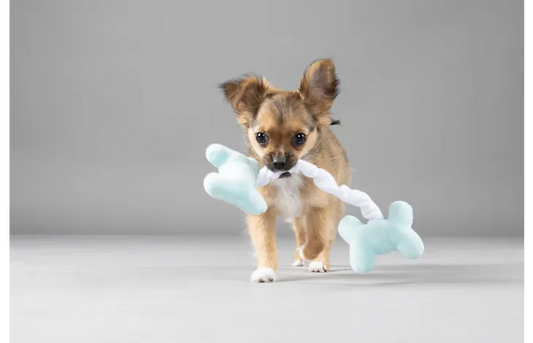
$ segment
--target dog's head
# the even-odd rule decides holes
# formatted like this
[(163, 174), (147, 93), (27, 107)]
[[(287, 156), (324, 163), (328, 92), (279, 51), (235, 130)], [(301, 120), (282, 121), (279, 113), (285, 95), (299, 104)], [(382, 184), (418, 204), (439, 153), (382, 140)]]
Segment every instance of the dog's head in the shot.
[(338, 93), (338, 86), (339, 82), (336, 76), (334, 64), (328, 59), (314, 61), (306, 70), (297, 91), (282, 91), (271, 86), (266, 79), (255, 76), (248, 76), (223, 83), (221, 87), (227, 99), (237, 114), (237, 119), (246, 131), (250, 147), (268, 168), (274, 171), (286, 171), (290, 169), (296, 164), (297, 160), (307, 154), (316, 144), (322, 127), (338, 124), (340, 122), (330, 118), (329, 110)]

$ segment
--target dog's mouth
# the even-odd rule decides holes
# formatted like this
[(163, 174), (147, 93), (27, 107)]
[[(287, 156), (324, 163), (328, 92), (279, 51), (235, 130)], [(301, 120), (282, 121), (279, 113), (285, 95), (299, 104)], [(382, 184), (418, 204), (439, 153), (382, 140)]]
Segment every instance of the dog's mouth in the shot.
[(282, 178), (286, 178), (291, 177), (291, 173), (289, 172), (285, 172), (283, 173), (279, 176), (280, 180)]

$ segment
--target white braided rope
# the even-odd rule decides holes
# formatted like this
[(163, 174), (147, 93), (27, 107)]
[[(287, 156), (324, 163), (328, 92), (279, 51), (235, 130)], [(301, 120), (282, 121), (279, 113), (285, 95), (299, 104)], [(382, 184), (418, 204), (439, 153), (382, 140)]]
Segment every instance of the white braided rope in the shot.
[[(379, 208), (366, 193), (358, 190), (352, 189), (345, 185), (339, 186), (331, 174), (325, 170), (316, 166), (310, 162), (299, 160), (295, 166), (287, 172), (292, 174), (301, 173), (307, 177), (313, 179), (314, 183), (319, 189), (335, 196), (346, 203), (360, 208), (363, 216), (366, 220), (382, 219), (383, 215)], [(274, 172), (265, 167), (260, 170), (256, 183), (257, 187), (262, 187), (279, 178), (284, 172)]]

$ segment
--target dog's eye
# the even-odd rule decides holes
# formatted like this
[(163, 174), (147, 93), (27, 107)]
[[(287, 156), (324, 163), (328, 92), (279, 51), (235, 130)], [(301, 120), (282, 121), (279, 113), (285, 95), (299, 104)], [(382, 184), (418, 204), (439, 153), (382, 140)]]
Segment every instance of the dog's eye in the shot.
[(301, 133), (298, 133), (294, 136), (293, 141), (293, 145), (303, 145), (305, 143), (306, 139), (306, 138), (305, 134)]
[(268, 143), (268, 137), (264, 132), (260, 132), (256, 134), (256, 139), (259, 144), (264, 145)]

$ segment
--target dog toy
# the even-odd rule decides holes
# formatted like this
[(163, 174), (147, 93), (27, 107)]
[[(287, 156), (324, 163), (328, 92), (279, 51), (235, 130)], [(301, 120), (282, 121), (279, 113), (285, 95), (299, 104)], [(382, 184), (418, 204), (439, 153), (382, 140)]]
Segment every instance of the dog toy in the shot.
[[(367, 224), (362, 223), (354, 216), (345, 216), (339, 224), (339, 235), (350, 245), (350, 265), (356, 273), (367, 273), (372, 270), (377, 255), (397, 250), (405, 257), (411, 259), (419, 257), (424, 252), (424, 246), (422, 240), (412, 228), (413, 214), (411, 206), (405, 202), (399, 201), (392, 203), (389, 208), (389, 219), (384, 218), (379, 208), (365, 192), (352, 189), (345, 185), (339, 186), (331, 174), (309, 162), (302, 160), (298, 160), (295, 166), (288, 171), (292, 174), (301, 173), (305, 176), (312, 179), (317, 188), (335, 196), (344, 202), (360, 208), (364, 218), (368, 220)], [(261, 168), (255, 160), (219, 144), (213, 144), (207, 148), (206, 157), (220, 172), (208, 174), (204, 180), (204, 187), (207, 193), (212, 197), (234, 205), (249, 214), (256, 215), (266, 212), (268, 206), (256, 188), (264, 186), (280, 177), (283, 172), (274, 172), (265, 167)]]
[(388, 253), (395, 250), (408, 259), (414, 259), (420, 256), (424, 250), (424, 245), (422, 240), (418, 234), (412, 229), (413, 217), (413, 211), (411, 206), (405, 202), (401, 201), (395, 201), (389, 207), (389, 215), (388, 219), (376, 219), (370, 220), (367, 224), (363, 224), (358, 218), (349, 215), (344, 217), (339, 224), (338, 230), (340, 237), (350, 245), (350, 266), (357, 273), (363, 274), (370, 272), (373, 268), (375, 261), (377, 255)]
[(208, 147), (206, 151), (206, 158), (220, 171), (217, 173), (211, 173), (206, 176), (204, 180), (204, 187), (207, 193), (212, 197), (234, 205), (249, 214), (256, 215), (263, 213), (267, 210), (267, 205), (264, 199), (257, 190), (256, 184), (260, 168), (259, 163), (255, 160), (219, 144), (213, 144)]

